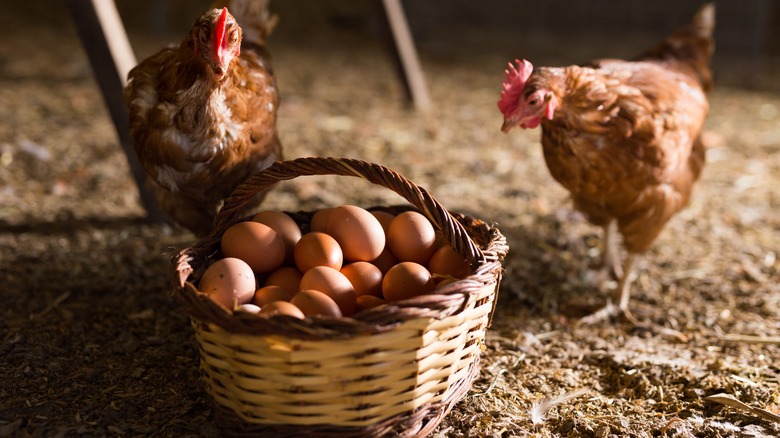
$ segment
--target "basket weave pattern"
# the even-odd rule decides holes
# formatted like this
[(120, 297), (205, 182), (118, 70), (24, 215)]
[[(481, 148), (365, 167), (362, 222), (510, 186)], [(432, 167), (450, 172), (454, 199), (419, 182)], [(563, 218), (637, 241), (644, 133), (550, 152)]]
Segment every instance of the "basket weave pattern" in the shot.
[[(191, 318), (201, 353), (201, 365), (209, 392), (218, 404), (218, 421), (235, 434), (270, 432), (280, 436), (311, 435), (330, 436), (422, 436), (432, 431), (456, 402), (465, 395), (479, 371), (480, 350), (495, 302), (501, 275), (501, 262), (507, 253), (506, 241), (498, 230), (477, 219), (449, 212), (424, 190), (390, 169), (363, 161), (337, 158), (305, 158), (277, 163), (246, 181), (228, 198), (219, 214), (213, 234), (173, 259), (174, 294), (181, 299)], [(290, 317), (231, 314), (209, 299), (194, 286), (210, 262), (219, 258), (219, 238), (229, 226), (245, 219), (243, 208), (254, 194), (278, 182), (306, 175), (335, 175), (359, 177), (392, 190), (409, 200), (411, 206), (383, 208), (396, 213), (413, 208), (425, 214), (456, 250), (470, 261), (472, 274), (433, 293), (367, 310), (349, 318), (314, 317), (303, 320)], [(292, 214), (305, 233), (313, 213)]]

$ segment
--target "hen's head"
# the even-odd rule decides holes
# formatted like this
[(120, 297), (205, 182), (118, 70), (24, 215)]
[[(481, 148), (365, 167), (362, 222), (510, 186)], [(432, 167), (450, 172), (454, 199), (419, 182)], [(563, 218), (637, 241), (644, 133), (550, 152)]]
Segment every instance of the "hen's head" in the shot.
[(518, 124), (521, 128), (535, 128), (540, 124), (543, 116), (551, 120), (557, 105), (557, 99), (551, 90), (527, 84), (533, 70), (533, 65), (526, 60), (516, 60), (517, 68), (511, 62), (506, 72), (506, 80), (502, 82), (503, 89), (498, 106), (505, 118), (501, 130), (506, 133)]
[(190, 42), (196, 55), (201, 56), (217, 80), (221, 80), (226, 74), (232, 60), (240, 54), (240, 48), (242, 37), (242, 31), (235, 19), (225, 7), (221, 9), (212, 9), (201, 16), (193, 27), (190, 36)]

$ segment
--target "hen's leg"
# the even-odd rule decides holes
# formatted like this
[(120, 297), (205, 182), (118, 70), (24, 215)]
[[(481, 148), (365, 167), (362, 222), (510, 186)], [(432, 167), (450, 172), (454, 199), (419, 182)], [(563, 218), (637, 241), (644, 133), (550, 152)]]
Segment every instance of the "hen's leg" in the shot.
[(611, 220), (608, 225), (604, 227), (604, 240), (603, 269), (609, 274), (619, 279), (623, 277), (624, 270), (621, 266), (620, 259), (619, 234), (616, 220)]
[[(578, 323), (587, 325), (597, 323), (615, 316), (622, 314), (631, 322), (635, 324), (638, 323), (629, 310), (628, 305), (630, 297), (630, 288), (634, 275), (634, 265), (636, 254), (629, 253), (625, 260), (622, 270), (622, 274), (619, 278), (618, 288), (614, 292), (611, 299), (607, 302), (605, 306), (591, 314), (580, 319)], [(605, 252), (605, 263), (608, 258)], [(605, 242), (605, 248), (609, 245)]]
[(628, 307), (630, 296), (630, 287), (635, 277), (634, 263), (638, 255), (633, 253), (628, 253), (624, 263), (622, 275), (619, 281), (618, 288), (613, 292), (612, 301), (618, 303), (617, 312), (622, 314), (631, 322), (637, 325), (638, 321), (633, 316)]
[(588, 272), (585, 279), (586, 283), (599, 287), (604, 287), (604, 285), (613, 280), (622, 278), (623, 270), (620, 260), (620, 238), (616, 221), (612, 220), (607, 225), (603, 227), (604, 231), (602, 259), (599, 267)]

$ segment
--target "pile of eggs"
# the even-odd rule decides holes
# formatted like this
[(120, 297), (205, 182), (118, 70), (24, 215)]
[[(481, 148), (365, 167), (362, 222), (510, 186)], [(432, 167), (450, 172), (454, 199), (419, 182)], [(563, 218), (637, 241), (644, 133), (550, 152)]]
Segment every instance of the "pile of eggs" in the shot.
[(369, 211), (351, 204), (317, 211), (312, 217), (310, 231), (305, 234), (290, 216), (280, 211), (262, 211), (250, 220), (234, 224), (225, 231), (220, 241), (223, 257), (207, 267), (198, 284), (198, 289), (216, 302), (233, 311), (273, 315), (280, 314), (301, 318), (318, 315), (334, 317), (350, 316), (357, 312), (383, 304), (427, 294), (444, 285), (468, 275), (468, 262), (437, 234), (429, 220), (419, 212), (410, 210), (396, 215), (383, 211)]

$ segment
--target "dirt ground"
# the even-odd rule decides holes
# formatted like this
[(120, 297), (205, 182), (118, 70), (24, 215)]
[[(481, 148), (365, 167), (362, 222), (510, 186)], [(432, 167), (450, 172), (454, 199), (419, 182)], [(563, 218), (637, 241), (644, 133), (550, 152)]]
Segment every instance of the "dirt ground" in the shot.
[[(565, 191), (551, 179), (543, 161), (536, 131), (502, 134), (496, 105), (506, 52), (486, 52), (459, 57), (454, 51), (423, 52), (423, 61), (435, 106), (429, 118), (410, 111), (388, 56), (376, 40), (342, 30), (322, 39), (291, 36), (282, 23), (272, 46), (283, 101), (278, 124), (287, 157), (322, 155), (362, 158), (392, 167), (426, 188), (451, 210), (466, 212), (495, 223), (508, 239), (510, 250), (494, 323), (487, 337), (480, 378), (434, 433), (434, 437), (589, 436), (780, 436), (780, 423), (756, 412), (715, 402), (707, 397), (724, 393), (754, 408), (780, 413), (780, 189), (780, 94), (720, 84), (712, 94), (708, 133), (708, 164), (690, 206), (673, 220), (641, 263), (631, 307), (640, 320), (680, 331), (686, 340), (651, 332), (617, 321), (573, 329), (569, 322), (603, 303), (608, 294), (585, 284), (586, 272), (599, 261), (600, 233), (570, 208)], [(61, 4), (3, 9), (0, 54), (0, 262), (3, 303), (0, 307), (0, 436), (218, 436), (212, 404), (199, 378), (197, 349), (187, 316), (169, 296), (167, 264), (172, 253), (192, 243), (192, 235), (146, 224), (125, 159), (78, 40)], [(267, 209), (308, 210), (347, 203), (369, 206), (400, 202), (384, 189), (338, 177), (298, 178), (278, 186), (267, 198)], [(132, 35), (140, 55), (179, 39), (179, 35)], [(32, 22), (30, 14), (44, 12), (47, 18)]]

